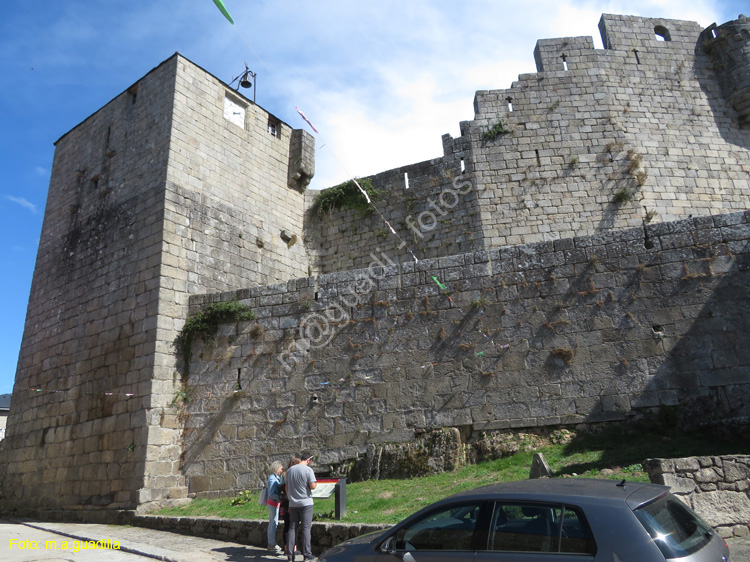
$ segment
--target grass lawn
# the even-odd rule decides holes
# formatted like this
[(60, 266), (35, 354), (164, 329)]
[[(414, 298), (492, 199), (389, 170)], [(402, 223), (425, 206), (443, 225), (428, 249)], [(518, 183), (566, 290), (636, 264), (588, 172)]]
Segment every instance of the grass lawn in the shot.
[[(648, 482), (648, 476), (642, 471), (641, 462), (648, 458), (676, 458), (686, 456), (706, 456), (724, 454), (743, 454), (749, 452), (746, 444), (743, 451), (739, 442), (720, 438), (708, 433), (674, 434), (634, 432), (623, 433), (614, 427), (600, 432), (579, 435), (566, 444), (546, 444), (533, 451), (527, 451), (495, 460), (462, 467), (455, 471), (423, 477), (398, 480), (374, 480), (347, 484), (347, 517), (342, 521), (356, 523), (395, 523), (424, 506), (454, 493), (491, 483), (524, 479), (528, 476), (534, 452), (543, 453), (555, 477), (614, 478)], [(157, 515), (184, 516), (208, 516), (226, 518), (267, 519), (267, 508), (257, 505), (255, 493), (251, 502), (232, 507), (231, 498), (197, 499), (187, 506), (160, 510)], [(334, 501), (332, 497), (328, 499), (317, 499), (315, 503), (315, 520), (333, 519)]]

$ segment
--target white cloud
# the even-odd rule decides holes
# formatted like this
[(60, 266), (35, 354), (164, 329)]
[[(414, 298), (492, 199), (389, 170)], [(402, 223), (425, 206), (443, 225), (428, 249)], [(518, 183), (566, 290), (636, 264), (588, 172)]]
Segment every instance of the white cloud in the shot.
[[(316, 176), (311, 186), (318, 189), (328, 187), (354, 176), (368, 175), (442, 156), (441, 136), (446, 133), (458, 136), (460, 121), (473, 119), (473, 96), (477, 89), (508, 89), (519, 74), (536, 72), (533, 51), (537, 39), (580, 36), (592, 36), (595, 48), (602, 48), (598, 25), (602, 13), (657, 17), (694, 21), (706, 26), (720, 18), (712, 2), (697, 0), (688, 6), (681, 0), (579, 1), (533, 0), (520, 5), (487, 0), (468, 0), (463, 3), (419, 3), (420, 13), (385, 0), (383, 10), (390, 13), (386, 29), (381, 30), (382, 18), (364, 19), (348, 12), (331, 14), (346, 39), (345, 49), (329, 37), (324, 39), (315, 58), (306, 61), (305, 79), (288, 85), (292, 97), (299, 96), (307, 107), (306, 112), (321, 133), (317, 138)], [(372, 41), (373, 36), (381, 37), (387, 47)], [(304, 126), (292, 120), (292, 126)], [(343, 52), (329, 52), (334, 47)]]
[(4, 198), (7, 200), (17, 204), (25, 208), (35, 214), (38, 212), (37, 206), (26, 199), (21, 197), (17, 197), (6, 195)]

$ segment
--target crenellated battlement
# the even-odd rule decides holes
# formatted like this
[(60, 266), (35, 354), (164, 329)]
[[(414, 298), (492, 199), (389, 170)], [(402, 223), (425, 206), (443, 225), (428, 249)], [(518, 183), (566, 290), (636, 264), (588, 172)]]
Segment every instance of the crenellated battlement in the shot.
[(695, 47), (696, 39), (701, 32), (701, 28), (696, 22), (656, 18), (647, 18), (632, 16), (605, 14), (600, 19), (599, 28), (605, 50), (626, 51), (654, 52), (659, 49), (683, 50), (687, 53), (692, 53)]
[[(420, 237), (413, 242), (420, 256), (433, 257), (457, 252), (456, 240), (465, 240), (454, 226), (472, 224), (460, 233), (471, 232), (472, 247), (493, 248), (506, 245), (552, 240), (641, 225), (645, 222), (669, 221), (745, 208), (750, 184), (748, 153), (750, 136), (744, 128), (743, 105), (748, 103), (741, 81), (748, 77), (738, 59), (744, 57), (743, 20), (722, 26), (722, 36), (732, 37), (732, 49), (720, 47), (719, 38), (711, 57), (700, 46), (706, 38), (695, 22), (603, 14), (599, 23), (605, 49), (596, 49), (590, 36), (538, 40), (534, 55), (539, 72), (520, 75), (507, 89), (476, 91), (473, 120), (460, 123), (461, 137), (443, 136), (444, 157), (430, 161), (434, 169), (428, 182), (416, 183), (422, 190), (406, 192), (402, 178), (408, 167), (375, 175), (375, 183), (390, 194), (381, 207), (403, 239), (410, 234), (405, 221), (429, 212), (428, 202), (449, 186), (444, 169), (455, 175), (458, 163), (476, 190), (429, 232), (429, 240)], [(375, 221), (357, 233), (357, 247), (345, 241), (326, 237), (319, 265), (324, 272), (366, 265), (371, 248), (387, 247), (399, 260), (410, 259), (407, 252), (388, 246), (388, 239), (367, 238), (379, 228)], [(334, 224), (341, 233), (362, 225), (357, 217), (343, 213), (325, 222), (328, 234)], [(313, 247), (320, 248), (313, 219), (306, 224)], [(719, 52), (728, 51), (726, 70), (714, 61)], [(490, 139), (486, 134), (495, 126), (506, 131)], [(337, 256), (335, 267), (323, 255)]]

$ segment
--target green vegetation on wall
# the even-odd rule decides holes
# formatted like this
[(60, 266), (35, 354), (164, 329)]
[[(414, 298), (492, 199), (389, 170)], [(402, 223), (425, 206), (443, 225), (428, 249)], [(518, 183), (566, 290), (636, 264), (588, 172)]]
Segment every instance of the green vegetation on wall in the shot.
[(501, 120), (498, 122), (489, 129), (482, 134), (482, 140), (493, 140), (500, 136), (511, 133), (511, 131), (507, 124), (504, 120)]
[(188, 373), (191, 356), (191, 346), (194, 339), (199, 336), (205, 339), (214, 335), (221, 323), (248, 321), (254, 319), (254, 315), (250, 308), (240, 303), (236, 300), (226, 302), (213, 303), (194, 315), (188, 317), (178, 338), (183, 354), (185, 365), (185, 377)]
[(357, 186), (357, 182), (367, 194), (371, 201), (376, 201), (382, 198), (384, 192), (375, 188), (370, 178), (352, 179), (337, 186), (322, 191), (317, 196), (311, 208), (312, 211), (316, 213), (321, 217), (335, 210), (342, 209), (350, 209), (357, 210), (364, 216), (372, 213), (372, 208)]

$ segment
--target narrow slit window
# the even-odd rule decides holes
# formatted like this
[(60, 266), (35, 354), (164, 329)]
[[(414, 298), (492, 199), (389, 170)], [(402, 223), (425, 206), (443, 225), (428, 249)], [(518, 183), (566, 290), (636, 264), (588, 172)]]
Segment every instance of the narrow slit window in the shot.
[(513, 111), (512, 98), (510, 97), (506, 98), (506, 99), (508, 106), (508, 111), (511, 112)]
[(564, 54), (561, 56), (564, 70), (567, 71), (569, 70), (567, 59), (567, 56)]
[(130, 95), (131, 99), (131, 103), (135, 105), (138, 91), (138, 83), (136, 83), (127, 90), (127, 93)]
[(466, 168), (464, 158), (461, 158), (460, 161), (460, 169), (461, 173), (464, 173)]
[(409, 189), (409, 183), (408, 172), (405, 172), (404, 175), (404, 181), (405, 189)]
[(539, 151), (538, 149), (535, 149), (535, 152), (537, 164), (539, 166), (541, 166), (541, 161)]

